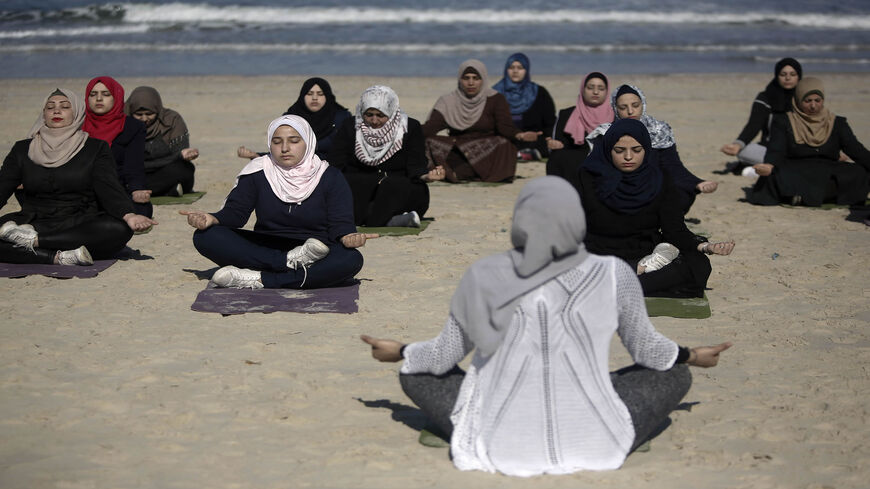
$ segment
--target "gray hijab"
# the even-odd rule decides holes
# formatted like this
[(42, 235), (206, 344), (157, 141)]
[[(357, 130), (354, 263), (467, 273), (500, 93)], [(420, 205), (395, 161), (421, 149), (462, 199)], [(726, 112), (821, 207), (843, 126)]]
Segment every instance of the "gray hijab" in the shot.
[(551, 176), (535, 178), (523, 187), (515, 205), (511, 232), (512, 250), (487, 257), (475, 263), (466, 271), (451, 301), (451, 312), (466, 333), (483, 355), (488, 356), (497, 350), (510, 323), (518, 302), (528, 292), (582, 263), (588, 255), (583, 242), (586, 232), (585, 215), (577, 191), (563, 178)]

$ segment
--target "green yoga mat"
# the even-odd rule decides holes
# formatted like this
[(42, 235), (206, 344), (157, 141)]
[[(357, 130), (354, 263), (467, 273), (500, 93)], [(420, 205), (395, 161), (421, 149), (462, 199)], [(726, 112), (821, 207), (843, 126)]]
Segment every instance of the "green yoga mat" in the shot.
[(150, 200), (153, 205), (166, 205), (189, 204), (194, 203), (207, 193), (205, 192), (191, 192), (178, 197), (166, 196), (160, 196), (152, 197)]
[[(795, 206), (788, 204), (780, 204), (780, 206), (788, 208), (795, 208), (818, 209), (824, 210), (839, 209), (846, 209), (850, 208), (850, 205), (845, 204), (825, 203), (819, 206), (809, 206), (799, 205)], [(864, 204), (866, 206), (870, 206), (870, 200), (866, 200)]]
[(374, 227), (358, 226), (357, 231), (361, 233), (375, 233), (381, 236), (400, 236), (417, 235), (427, 228), (430, 222), (431, 222), (435, 219), (425, 218), (421, 220), (421, 224), (419, 228), (407, 227)]
[(420, 431), (420, 434), (417, 441), (421, 444), (428, 447), (439, 448), (449, 447), (450, 443), (443, 438), (425, 428)]
[(472, 181), (468, 181), (453, 183), (441, 181), (437, 181), (428, 183), (429, 186), (455, 186), (484, 187), (493, 187), (505, 185), (509, 184), (511, 182), (492, 182)]
[(711, 309), (706, 295), (702, 298), (679, 298), (645, 297), (646, 306), (649, 317), (664, 316), (679, 318), (700, 319), (709, 318), (711, 315)]

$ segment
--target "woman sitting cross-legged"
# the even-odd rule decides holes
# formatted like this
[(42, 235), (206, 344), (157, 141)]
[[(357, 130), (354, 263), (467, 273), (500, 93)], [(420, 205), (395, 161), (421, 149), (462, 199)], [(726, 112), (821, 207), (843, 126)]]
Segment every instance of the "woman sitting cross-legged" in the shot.
[(427, 171), (428, 162), (425, 155), (424, 138), (420, 124), (416, 119), (408, 117), (399, 105), (399, 98), (390, 87), (377, 85), (368, 88), (362, 94), (356, 109), (355, 117), (347, 119), (338, 130), (328, 159), (329, 163), (342, 171), (353, 193), (355, 223), (361, 226), (392, 226), (419, 227), (421, 218), (429, 207), (429, 189), (426, 182), (444, 179), (444, 170), (441, 166)]
[[(660, 429), (688, 391), (692, 381), (688, 366), (713, 367), (729, 343), (691, 349), (681, 347), (655, 330), (648, 317), (640, 285), (633, 270), (618, 258), (587, 253), (583, 244), (585, 229), (584, 212), (575, 189), (563, 179), (548, 175), (525, 184), (515, 205), (511, 234), (512, 250), (480, 259), (467, 270), (453, 296), (448, 319), (440, 334), (431, 340), (403, 345), (397, 341), (361, 336), (371, 346), (373, 358), (386, 362), (404, 361), (399, 377), (403, 390), (449, 440), (453, 465), (462, 470), (477, 470), (522, 476), (620, 468), (628, 454)], [(613, 373), (609, 372), (609, 348), (616, 333), (636, 363)], [(456, 365), (474, 350), (467, 373)]]
[[(339, 170), (330, 166), (315, 155), (316, 137), (307, 122), (299, 116), (291, 115), (277, 118), (269, 124), (267, 141), (271, 154), (256, 158), (243, 168), (222, 209), (212, 214), (195, 211), (181, 211), (187, 218), (189, 224), (197, 229), (193, 237), (194, 245), (200, 253), (222, 267), (212, 276), (212, 282), (219, 287), (244, 288), (319, 288), (339, 285), (351, 279), (363, 266), (363, 257), (357, 248), (379, 235), (357, 233), (353, 221), (352, 196), (346, 181)], [(257, 220), (253, 231), (240, 229), (248, 220), (252, 211), (256, 211)]]
[(0, 263), (34, 263), (72, 265), (91, 265), (94, 259), (108, 259), (123, 248), (136, 231), (144, 230), (157, 222), (135, 213), (129, 194), (120, 184), (111, 150), (106, 142), (89, 136), (81, 130), (85, 115), (85, 102), (70, 90), (57, 89), (47, 98), (41, 115), (29, 133), (29, 139), (16, 142), (0, 169), (0, 202), (4, 205), (19, 185), (24, 186), (20, 211), (0, 217)]
[(632, 119), (620, 119), (613, 123), (600, 139), (582, 165), (580, 173), (580, 191), (589, 231), (586, 237), (586, 245), (592, 253), (618, 256), (636, 268), (644, 294), (649, 296), (702, 297), (711, 271), (710, 260), (703, 254), (729, 255), (733, 249), (734, 241), (710, 243), (704, 238), (697, 236), (686, 228), (675, 185), (660, 167), (652, 162), (654, 155), (649, 133), (643, 122)]

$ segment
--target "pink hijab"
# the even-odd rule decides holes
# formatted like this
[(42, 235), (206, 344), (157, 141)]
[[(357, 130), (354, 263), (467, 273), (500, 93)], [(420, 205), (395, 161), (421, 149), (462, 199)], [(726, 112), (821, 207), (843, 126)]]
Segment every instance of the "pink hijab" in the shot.
[(328, 167), (328, 163), (317, 156), (315, 150), (317, 141), (314, 132), (306, 120), (299, 116), (293, 115), (284, 115), (272, 121), (269, 126), (267, 137), (267, 146), (271, 146), (271, 139), (277, 129), (281, 126), (290, 126), (298, 132), (306, 144), (306, 151), (300, 163), (290, 169), (280, 166), (270, 154), (256, 158), (246, 165), (239, 174), (236, 181), (238, 184), (238, 177), (262, 170), (274, 194), (282, 201), (286, 203), (299, 203), (308, 198), (317, 186), (323, 174)]
[[(585, 143), (585, 136), (601, 124), (613, 122), (614, 118), (614, 114), (613, 109), (608, 102), (609, 98), (609, 83), (605, 75), (599, 72), (593, 72), (586, 75), (583, 80), (574, 110), (573, 110), (565, 127), (565, 132), (571, 135), (577, 145), (581, 145)], [(583, 99), (583, 95), (586, 83), (593, 78), (598, 78), (604, 81), (607, 88), (607, 92), (602, 103), (595, 107), (587, 105)]]

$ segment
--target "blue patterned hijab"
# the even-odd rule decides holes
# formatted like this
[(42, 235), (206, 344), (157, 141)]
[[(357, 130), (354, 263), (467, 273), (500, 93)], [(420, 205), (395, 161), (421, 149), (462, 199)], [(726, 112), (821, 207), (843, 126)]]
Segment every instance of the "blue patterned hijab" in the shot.
[[(521, 53), (514, 53), (507, 59), (503, 73), (503, 78), (492, 87), (494, 89), (505, 96), (510, 106), (510, 111), (512, 115), (520, 115), (527, 111), (533, 104), (538, 94), (538, 85), (530, 80), (530, 62), (527, 56)], [(525, 68), (526, 72), (525, 77), (518, 83), (511, 81), (508, 75), (508, 70), (511, 64), (517, 60)]]
[[(658, 165), (650, 163), (652, 145), (649, 133), (646, 127), (641, 121), (633, 119), (617, 119), (603, 135), (603, 144), (596, 144), (581, 166), (595, 177), (595, 188), (598, 199), (612, 210), (627, 214), (636, 214), (656, 198), (663, 187), (663, 174)], [(623, 135), (629, 135), (639, 142), (645, 151), (642, 164), (632, 172), (623, 172), (614, 166), (611, 154), (612, 148)]]

